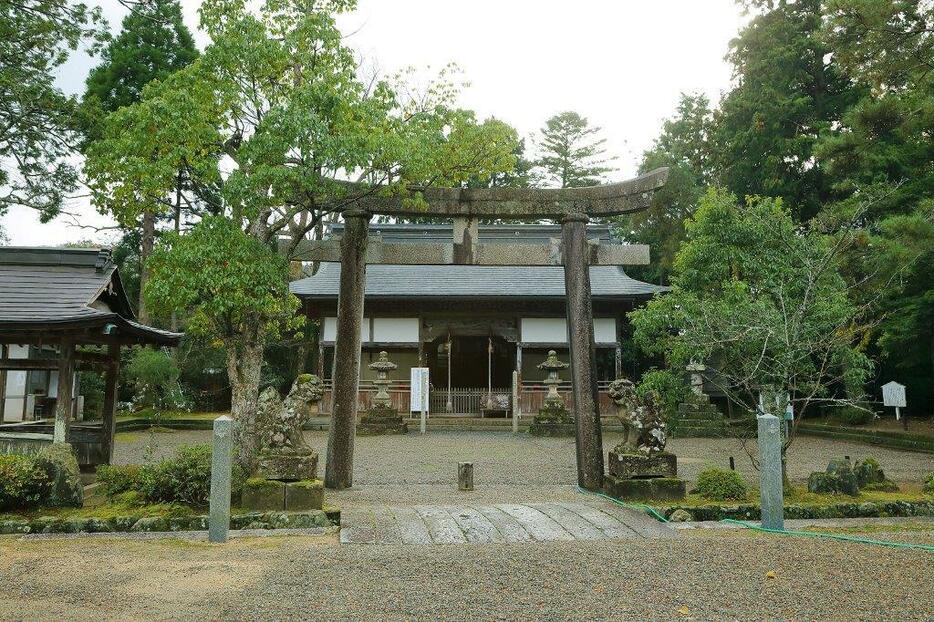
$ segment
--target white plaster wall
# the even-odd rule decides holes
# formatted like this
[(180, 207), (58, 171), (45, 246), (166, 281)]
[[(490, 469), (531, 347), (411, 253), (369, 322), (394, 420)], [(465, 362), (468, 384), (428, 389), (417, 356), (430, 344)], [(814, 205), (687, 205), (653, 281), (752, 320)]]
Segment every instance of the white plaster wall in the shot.
[(375, 318), (373, 321), (373, 332), (372, 341), (383, 343), (417, 343), (419, 340), (419, 322), (418, 318)]
[[(567, 343), (567, 322), (565, 318), (521, 318), (521, 341), (525, 343)], [(613, 343), (617, 342), (616, 323), (615, 318), (594, 318), (595, 343)]]
[[(337, 321), (336, 317), (326, 317), (324, 320), (324, 324), (322, 341), (332, 343), (336, 341), (337, 331)], [(361, 342), (370, 342), (369, 329), (370, 322), (368, 318), (364, 318), (361, 327)]]

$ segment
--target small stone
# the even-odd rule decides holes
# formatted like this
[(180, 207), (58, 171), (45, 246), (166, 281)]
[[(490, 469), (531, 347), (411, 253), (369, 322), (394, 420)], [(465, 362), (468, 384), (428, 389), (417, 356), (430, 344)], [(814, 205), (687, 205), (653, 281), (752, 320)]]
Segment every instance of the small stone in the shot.
[(693, 521), (693, 517), (690, 512), (680, 508), (674, 511), (667, 519), (671, 522), (688, 522)]

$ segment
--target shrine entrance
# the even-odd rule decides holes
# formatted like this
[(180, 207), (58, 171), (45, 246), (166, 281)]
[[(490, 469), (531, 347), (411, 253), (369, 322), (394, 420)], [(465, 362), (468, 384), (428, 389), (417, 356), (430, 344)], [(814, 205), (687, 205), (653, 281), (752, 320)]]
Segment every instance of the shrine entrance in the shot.
[[(649, 208), (655, 191), (664, 186), (669, 170), (660, 168), (629, 181), (601, 186), (562, 189), (462, 188), (410, 188), (407, 192), (420, 194), (421, 201), (411, 201), (407, 196), (383, 194), (365, 186), (354, 198), (348, 198), (341, 213), (346, 224), (341, 240), (307, 241), (299, 247), (296, 258), (307, 261), (340, 261), (341, 267), (337, 314), (332, 418), (329, 430), (325, 483), (328, 488), (342, 489), (352, 486), (354, 441), (357, 416), (366, 264), (488, 265), (513, 266), (563, 265), (571, 383), (573, 395), (572, 415), (575, 421), (578, 484), (588, 490), (602, 489), (604, 469), (590, 275), (590, 266), (648, 264), (648, 246), (607, 244), (587, 240), (587, 226), (590, 218), (604, 218)], [(454, 219), (452, 243), (409, 244), (368, 241), (369, 223), (374, 214), (394, 218), (427, 218)], [(477, 227), (480, 219), (554, 220), (561, 223), (562, 237), (545, 244), (481, 244)]]

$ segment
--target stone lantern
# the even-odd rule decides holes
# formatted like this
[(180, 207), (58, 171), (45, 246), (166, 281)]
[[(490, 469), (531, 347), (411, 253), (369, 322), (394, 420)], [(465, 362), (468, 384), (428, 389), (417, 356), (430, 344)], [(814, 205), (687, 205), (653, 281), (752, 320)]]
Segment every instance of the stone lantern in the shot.
[(369, 364), (368, 368), (377, 372), (377, 378), (374, 382), (378, 389), (376, 396), (373, 399), (373, 404), (387, 407), (391, 407), (391, 400), (387, 389), (391, 382), (388, 377), (389, 373), (397, 368), (397, 365), (388, 360), (388, 353), (385, 351), (380, 351), (378, 360)]
[(546, 379), (542, 382), (548, 387), (548, 392), (545, 398), (545, 402), (551, 404), (559, 404), (563, 405), (564, 401), (558, 392), (557, 388), (561, 381), (559, 377), (559, 372), (564, 369), (569, 368), (568, 364), (558, 360), (556, 350), (550, 350), (546, 360), (537, 366), (538, 368), (548, 372)]
[(556, 351), (550, 350), (545, 361), (536, 367), (547, 372), (547, 376), (543, 383), (549, 388), (542, 407), (534, 418), (529, 430), (530, 434), (537, 436), (574, 436), (573, 420), (564, 400), (558, 392), (558, 386), (561, 382), (559, 375), (560, 371), (569, 367), (567, 363), (558, 360)]
[(387, 351), (381, 351), (377, 360), (369, 364), (368, 368), (377, 372), (377, 378), (373, 381), (378, 390), (372, 400), (370, 408), (365, 412), (356, 430), (357, 434), (365, 436), (370, 435), (403, 434), (407, 433), (407, 425), (396, 409), (392, 405), (391, 399), (387, 389), (390, 384), (389, 373), (397, 369), (397, 365), (389, 360)]

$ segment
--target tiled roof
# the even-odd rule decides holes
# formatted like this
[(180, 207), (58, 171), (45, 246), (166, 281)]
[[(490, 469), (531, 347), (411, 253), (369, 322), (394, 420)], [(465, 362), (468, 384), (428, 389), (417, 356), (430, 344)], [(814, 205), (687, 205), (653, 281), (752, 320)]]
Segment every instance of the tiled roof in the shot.
[[(390, 298), (452, 297), (503, 298), (559, 298), (565, 295), (563, 267), (557, 266), (516, 267), (512, 266), (441, 265), (367, 265), (365, 296)], [(618, 266), (593, 266), (591, 270), (592, 297), (599, 298), (646, 297), (669, 288), (641, 282), (630, 277)], [(300, 297), (311, 298), (337, 298), (339, 290), (340, 263), (323, 263), (316, 275), (290, 283), (291, 291)]]

